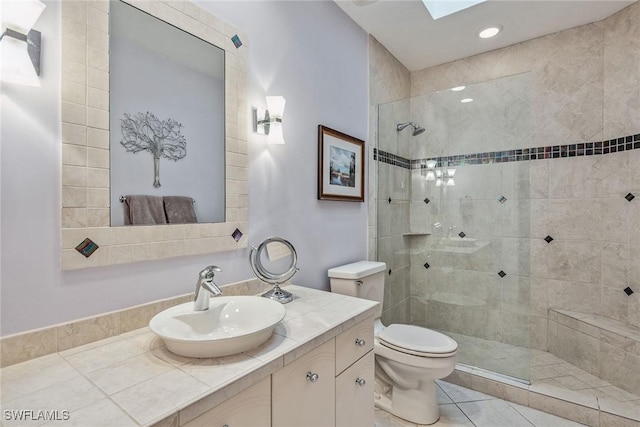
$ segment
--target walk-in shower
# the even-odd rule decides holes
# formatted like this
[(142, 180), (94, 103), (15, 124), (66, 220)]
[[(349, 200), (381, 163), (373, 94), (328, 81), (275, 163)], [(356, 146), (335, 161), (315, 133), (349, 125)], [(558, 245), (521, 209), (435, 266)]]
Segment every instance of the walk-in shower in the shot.
[[(383, 317), (385, 324), (397, 322), (414, 324), (443, 332), (459, 342), (459, 363), (492, 371), (527, 381), (530, 377), (531, 324), (535, 324), (530, 303), (530, 219), (529, 162), (520, 157), (524, 148), (513, 144), (530, 144), (531, 85), (529, 73), (468, 86), (463, 93), (448, 90), (380, 105), (378, 118), (377, 259), (389, 265)], [(404, 136), (400, 131), (410, 126), (416, 138)], [(475, 102), (462, 104), (459, 100), (473, 95)]]

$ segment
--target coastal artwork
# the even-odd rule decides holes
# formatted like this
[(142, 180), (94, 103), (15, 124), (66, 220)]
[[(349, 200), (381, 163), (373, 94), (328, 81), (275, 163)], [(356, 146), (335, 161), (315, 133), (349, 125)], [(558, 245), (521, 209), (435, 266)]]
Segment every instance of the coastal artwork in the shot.
[(324, 200), (364, 202), (364, 160), (365, 154), (364, 141), (334, 129), (319, 124), (318, 129), (318, 200)]
[(356, 187), (356, 153), (348, 150), (333, 146), (330, 146), (330, 183), (333, 185), (337, 185), (345, 187)]

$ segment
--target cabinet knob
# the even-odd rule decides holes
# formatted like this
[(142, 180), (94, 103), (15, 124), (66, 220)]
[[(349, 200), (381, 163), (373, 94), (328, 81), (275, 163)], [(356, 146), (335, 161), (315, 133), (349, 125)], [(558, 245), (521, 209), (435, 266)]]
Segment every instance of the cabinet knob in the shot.
[(356, 345), (360, 347), (364, 347), (366, 343), (365, 340), (361, 339), (356, 339), (355, 342)]
[(312, 373), (310, 370), (309, 373), (308, 371), (306, 377), (310, 382), (314, 383), (318, 381), (319, 377), (320, 376), (316, 373)]
[(366, 382), (367, 381), (363, 378), (356, 378), (355, 382), (360, 386), (365, 386)]

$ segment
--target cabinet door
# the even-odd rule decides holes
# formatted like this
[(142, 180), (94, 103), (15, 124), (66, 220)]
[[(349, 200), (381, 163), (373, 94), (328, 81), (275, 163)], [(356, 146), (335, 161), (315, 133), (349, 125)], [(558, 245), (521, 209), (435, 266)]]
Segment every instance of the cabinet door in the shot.
[(335, 422), (335, 340), (332, 339), (291, 363), (272, 375), (272, 426), (277, 427), (311, 427), (315, 426), (322, 427), (333, 426)]
[(374, 352), (371, 351), (346, 370), (336, 378), (336, 421), (335, 425), (338, 427), (370, 427), (374, 425)]
[(206, 412), (185, 425), (185, 427), (221, 427), (225, 426), (232, 427), (266, 427), (270, 426), (271, 416), (271, 377), (267, 377), (261, 381)]
[(345, 331), (336, 337), (336, 375), (338, 375), (364, 355), (373, 349), (374, 335), (373, 318), (369, 318), (359, 323)]

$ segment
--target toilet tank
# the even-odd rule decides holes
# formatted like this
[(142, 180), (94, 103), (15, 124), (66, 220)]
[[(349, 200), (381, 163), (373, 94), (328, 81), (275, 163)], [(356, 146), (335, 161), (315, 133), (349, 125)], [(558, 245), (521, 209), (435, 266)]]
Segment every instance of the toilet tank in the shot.
[(362, 298), (379, 302), (376, 317), (380, 317), (382, 310), (382, 305), (384, 297), (384, 283), (386, 268), (385, 262), (362, 261), (333, 268), (328, 270), (328, 276), (330, 279), (331, 292)]

